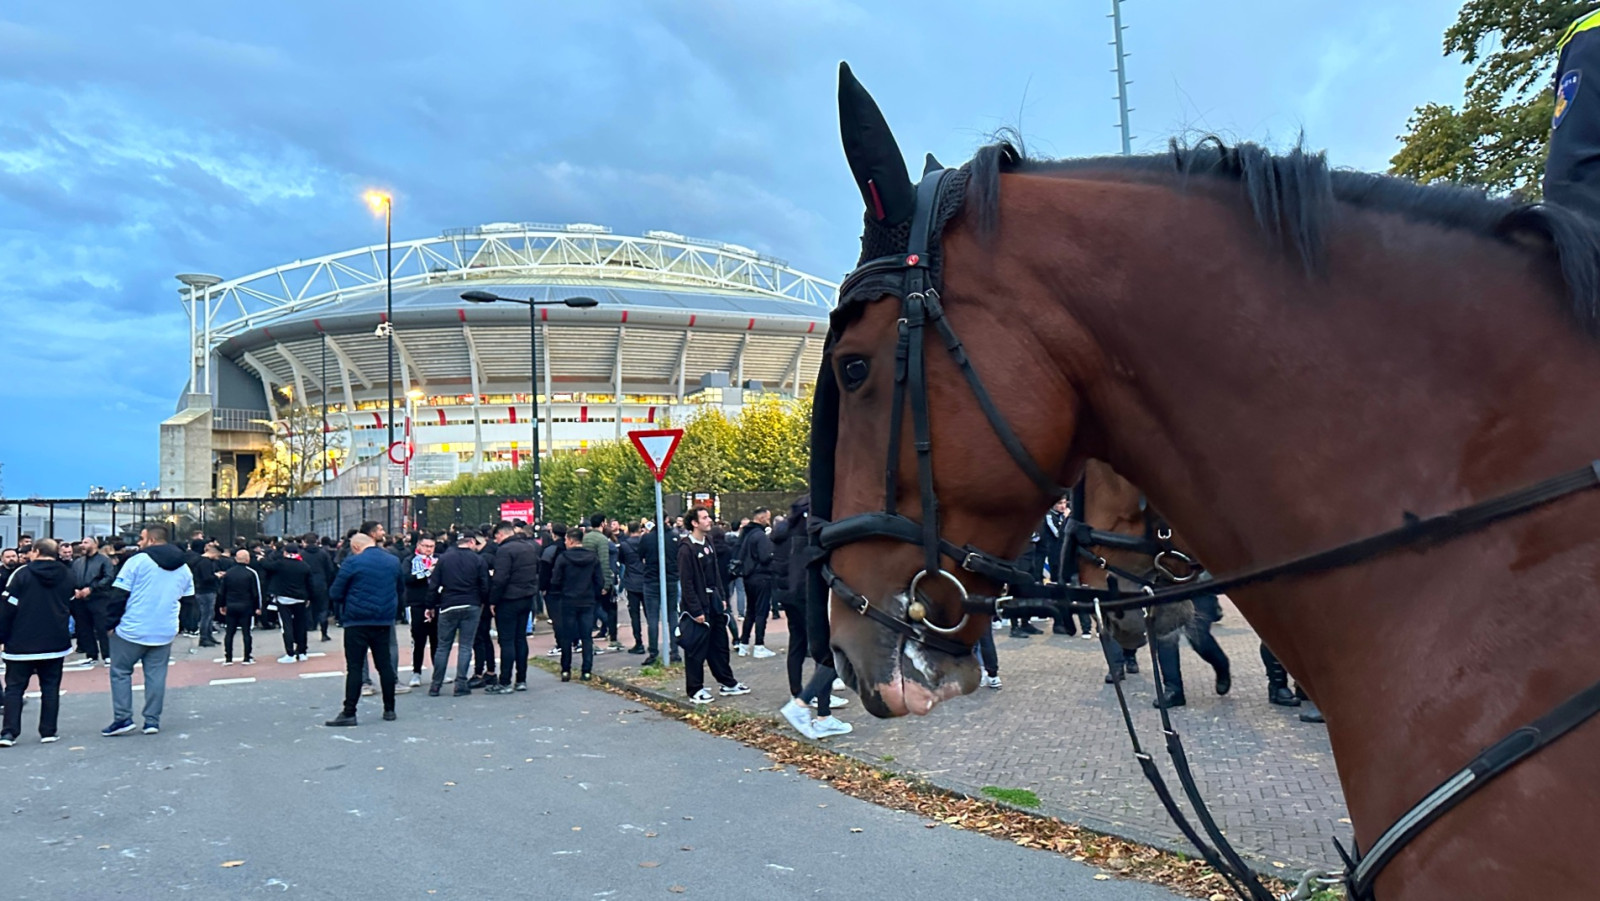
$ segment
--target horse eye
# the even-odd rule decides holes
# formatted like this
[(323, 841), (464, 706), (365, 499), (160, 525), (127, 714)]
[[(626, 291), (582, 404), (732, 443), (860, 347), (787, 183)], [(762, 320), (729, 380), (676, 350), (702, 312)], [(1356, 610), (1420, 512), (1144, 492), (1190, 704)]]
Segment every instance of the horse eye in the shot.
[(868, 361), (862, 358), (856, 357), (846, 360), (842, 368), (844, 387), (847, 391), (854, 391), (864, 383), (868, 376), (870, 369)]

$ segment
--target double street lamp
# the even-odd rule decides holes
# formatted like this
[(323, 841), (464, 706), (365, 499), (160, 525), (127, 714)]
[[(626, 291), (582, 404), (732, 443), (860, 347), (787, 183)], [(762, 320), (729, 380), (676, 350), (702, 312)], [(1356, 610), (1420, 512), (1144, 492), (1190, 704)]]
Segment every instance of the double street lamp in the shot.
[(596, 298), (585, 296), (575, 296), (551, 300), (538, 300), (500, 296), (486, 291), (467, 291), (460, 296), (463, 300), (473, 303), (486, 303), (503, 302), (525, 305), (529, 310), (531, 363), (530, 370), (530, 396), (532, 408), (531, 424), (532, 432), (534, 522), (538, 524), (543, 522), (543, 501), (541, 471), (539, 426), (539, 379), (538, 370), (539, 360), (537, 314), (534, 308), (541, 306), (564, 306), (581, 309), (597, 307), (600, 303)]

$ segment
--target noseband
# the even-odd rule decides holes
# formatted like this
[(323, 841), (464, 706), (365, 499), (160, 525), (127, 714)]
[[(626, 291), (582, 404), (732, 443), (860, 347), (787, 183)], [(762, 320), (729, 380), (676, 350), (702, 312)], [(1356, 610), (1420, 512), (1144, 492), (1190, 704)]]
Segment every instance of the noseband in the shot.
[[(1041, 491), (1041, 497), (1059, 497), (1067, 492), (1039, 467), (993, 401), (970, 362), (942, 307), (939, 290), (940, 274), (935, 264), (939, 230), (958, 207), (967, 181), (964, 171), (942, 169), (925, 174), (916, 190), (916, 203), (906, 252), (865, 260), (843, 281), (819, 385), (813, 425), (813, 444), (825, 450), (828, 460), (824, 478), (813, 478), (812, 544), (820, 578), (829, 591), (851, 609), (922, 645), (960, 657), (971, 653), (971, 645), (951, 638), (969, 623), (969, 594), (959, 578), (942, 564), (946, 557), (967, 571), (1007, 585), (1032, 581), (1026, 570), (971, 545), (958, 546), (940, 537), (938, 500), (933, 483), (932, 445), (925, 359), (929, 329), (935, 331), (971, 389), (997, 438), (1017, 465)], [(831, 347), (839, 332), (839, 313), (888, 295), (900, 299), (883, 510), (831, 522), (832, 469), (831, 460), (837, 435), (837, 386), (831, 374)], [(837, 547), (868, 539), (887, 539), (920, 546), (924, 552), (923, 568), (907, 584), (905, 618), (873, 605), (870, 599), (849, 587), (827, 561)], [(921, 509), (920, 523), (898, 513), (896, 508), (901, 437), (906, 407), (910, 407)], [(930, 619), (929, 605), (917, 596), (917, 587), (929, 581), (950, 583), (960, 595), (962, 615), (955, 625), (943, 626)]]

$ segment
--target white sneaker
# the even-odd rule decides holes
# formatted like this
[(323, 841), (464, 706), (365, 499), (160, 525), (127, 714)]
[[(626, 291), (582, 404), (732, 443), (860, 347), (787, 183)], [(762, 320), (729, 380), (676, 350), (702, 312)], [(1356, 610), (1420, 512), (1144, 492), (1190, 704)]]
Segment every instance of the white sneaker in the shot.
[(290, 664), (299, 662), (299, 658), (293, 655), (286, 654), (278, 658), (277, 662), (281, 664)]
[(755, 645), (751, 653), (753, 657), (760, 659), (774, 657), (778, 655), (763, 645)]
[(741, 682), (737, 682), (732, 686), (723, 686), (719, 688), (719, 694), (725, 697), (747, 694), (751, 691), (746, 685)]
[(40, 742), (45, 744), (59, 742), (59, 736), (55, 735), (41, 737)]
[(251, 658), (247, 658), (242, 661), (242, 665), (248, 666), (255, 665), (256, 661)]
[(234, 661), (229, 660), (225, 660), (221, 662), (221, 666), (230, 666), (234, 665)]
[(368, 684), (361, 687), (361, 696), (366, 697), (376, 696), (377, 690), (374, 686)]
[(420, 674), (414, 673), (410, 676), (409, 685), (411, 687), (417, 687), (421, 685)]
[(303, 653), (296, 655), (296, 662), (304, 662), (308, 660), (308, 655)]
[(1000, 689), (1002, 685), (999, 675), (991, 676), (986, 675), (981, 678), (980, 683), (981, 686), (993, 689)]
[(815, 737), (820, 739), (840, 735), (844, 735), (853, 732), (853, 726), (830, 715), (830, 716), (812, 720), (811, 727)]
[(1094, 638), (1093, 633), (1085, 631), (1079, 636), (1083, 640), (1093, 640)]
[(708, 704), (714, 702), (715, 698), (707, 689), (703, 688), (690, 697), (691, 702), (698, 704)]
[(412, 689), (411, 686), (406, 684), (397, 682), (394, 691), (396, 695), (405, 694), (410, 693)]
[(842, 691), (847, 690), (847, 687), (841, 678), (835, 678), (831, 686), (833, 691)]
[(737, 656), (742, 657), (748, 656), (750, 652), (750, 645), (741, 644), (737, 645)]
[(556, 658), (560, 657), (561, 651), (560, 646), (555, 646), (545, 653), (547, 657)]
[(780, 713), (796, 731), (809, 738), (817, 738), (811, 727), (811, 714), (805, 705), (801, 704), (798, 699), (792, 699), (780, 709)]
[[(848, 703), (848, 699), (830, 694), (830, 709), (846, 706)], [(809, 706), (816, 707), (816, 700), (809, 701)]]

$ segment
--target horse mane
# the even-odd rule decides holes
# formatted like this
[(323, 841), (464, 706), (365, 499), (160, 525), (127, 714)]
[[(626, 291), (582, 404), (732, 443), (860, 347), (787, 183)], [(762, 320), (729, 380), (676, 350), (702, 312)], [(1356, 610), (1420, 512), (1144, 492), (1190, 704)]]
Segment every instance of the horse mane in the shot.
[(1280, 155), (1253, 143), (1229, 144), (1212, 135), (1191, 144), (1172, 139), (1167, 153), (1054, 160), (1028, 158), (1016, 132), (1002, 132), (996, 142), (980, 149), (967, 165), (970, 175), (968, 199), (974, 204), (979, 234), (992, 235), (998, 224), (999, 176), (1006, 172), (1121, 176), (1168, 181), (1183, 189), (1194, 178), (1236, 183), (1263, 233), (1276, 245), (1297, 254), (1309, 275), (1320, 275), (1326, 267), (1326, 237), (1338, 205), (1395, 214), (1416, 222), (1454, 229), (1524, 247), (1532, 237), (1536, 248), (1554, 253), (1570, 295), (1572, 312), (1589, 334), (1600, 335), (1600, 223), (1577, 211), (1552, 204), (1522, 204), (1490, 197), (1481, 190), (1454, 185), (1424, 185), (1397, 177), (1329, 168), (1324, 152), (1311, 153), (1298, 146)]

